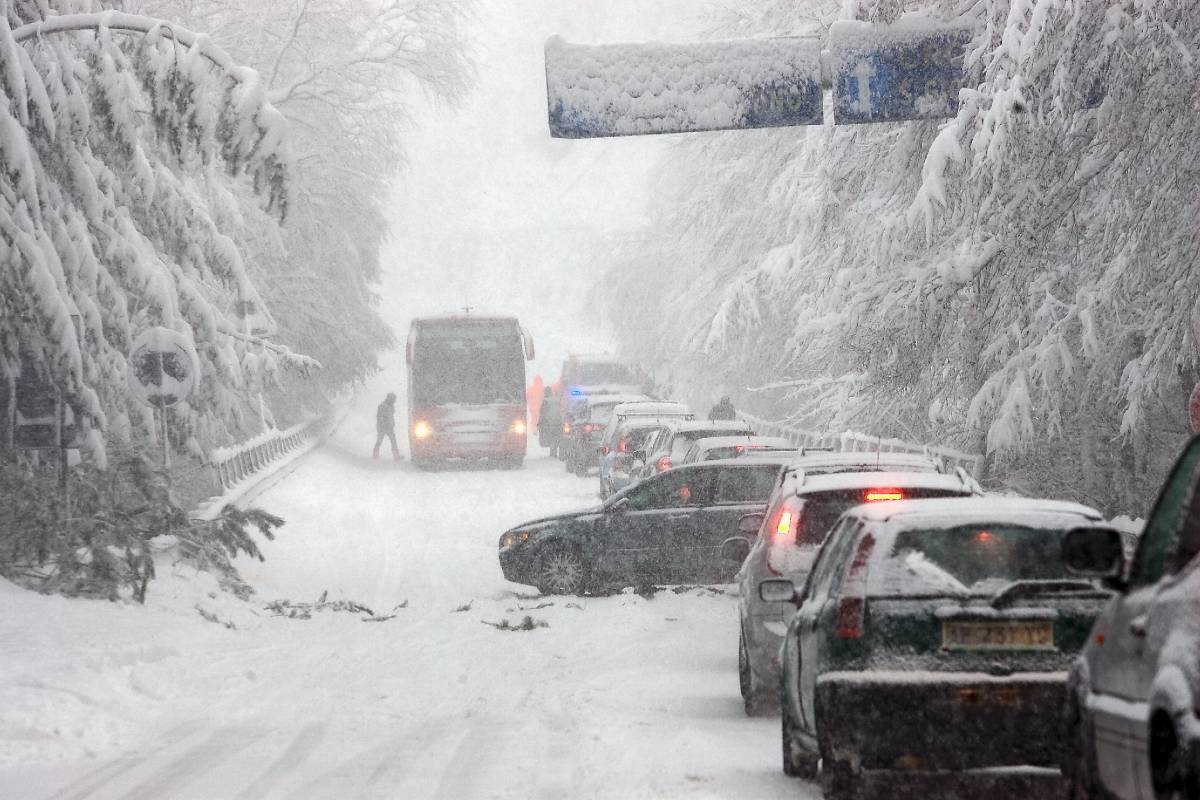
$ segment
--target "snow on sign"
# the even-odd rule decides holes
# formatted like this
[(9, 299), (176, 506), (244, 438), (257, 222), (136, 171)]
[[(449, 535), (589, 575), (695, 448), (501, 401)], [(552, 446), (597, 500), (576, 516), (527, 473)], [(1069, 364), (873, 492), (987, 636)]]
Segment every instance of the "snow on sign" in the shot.
[(937, 22), (921, 17), (887, 25), (845, 20), (836, 22), (830, 27), (829, 44), (834, 102), (834, 120), (839, 124), (946, 118), (957, 113), (959, 90), (964, 84), (962, 65), (964, 50), (972, 36), (973, 30), (964, 24)]
[(160, 408), (173, 406), (188, 396), (194, 389), (199, 373), (199, 361), (195, 350), (188, 338), (176, 331), (160, 327), (145, 330), (135, 341), (127, 363), (127, 382), (134, 395), (148, 405)]
[(547, 94), (550, 132), (554, 138), (585, 138), (821, 124), (823, 118), (820, 79), (820, 42), (811, 38), (785, 38), (680, 44), (643, 43), (639, 44), (577, 45), (553, 36), (545, 45)]

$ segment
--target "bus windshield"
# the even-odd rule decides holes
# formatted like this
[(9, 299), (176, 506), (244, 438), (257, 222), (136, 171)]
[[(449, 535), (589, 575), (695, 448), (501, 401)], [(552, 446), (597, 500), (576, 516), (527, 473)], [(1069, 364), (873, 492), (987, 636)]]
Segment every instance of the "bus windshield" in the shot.
[(439, 405), (455, 404), (476, 405), (524, 403), (524, 357), (519, 329), (510, 324), (457, 323), (448, 322), (436, 325), (426, 324), (419, 329), (414, 346), (412, 369), (412, 401), (418, 404)]

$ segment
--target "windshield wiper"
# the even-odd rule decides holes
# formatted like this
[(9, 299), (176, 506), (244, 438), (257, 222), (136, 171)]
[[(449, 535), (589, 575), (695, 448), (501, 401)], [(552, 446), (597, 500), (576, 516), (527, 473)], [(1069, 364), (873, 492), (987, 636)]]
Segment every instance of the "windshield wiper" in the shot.
[(1084, 593), (1098, 595), (1108, 594), (1087, 580), (1019, 580), (1008, 584), (992, 596), (989, 604), (996, 609), (1010, 606), (1019, 599), (1044, 594), (1073, 594)]

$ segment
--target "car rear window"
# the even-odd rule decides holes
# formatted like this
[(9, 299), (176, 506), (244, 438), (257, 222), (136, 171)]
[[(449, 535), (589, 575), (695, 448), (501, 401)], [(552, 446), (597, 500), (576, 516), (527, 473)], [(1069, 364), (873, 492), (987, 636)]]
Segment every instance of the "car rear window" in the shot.
[(1068, 579), (1061, 562), (1061, 544), (1065, 531), (999, 524), (995, 525), (967, 525), (950, 528), (904, 530), (897, 533), (891, 547), (885, 555), (871, 566), (873, 594), (892, 596), (942, 594), (954, 595), (990, 594), (1017, 581), (1039, 581)]
[(718, 504), (751, 503), (766, 503), (774, 487), (778, 475), (779, 467), (769, 465), (762, 467), (744, 467), (721, 469), (716, 481), (714, 493), (714, 502)]
[[(822, 543), (836, 521), (847, 510), (868, 501), (867, 489), (854, 489), (823, 492), (814, 492), (803, 496), (804, 506), (799, 530), (802, 531), (801, 540), (803, 544), (817, 545)], [(904, 491), (904, 499), (919, 499), (963, 496), (964, 492), (943, 490), (909, 489)]]

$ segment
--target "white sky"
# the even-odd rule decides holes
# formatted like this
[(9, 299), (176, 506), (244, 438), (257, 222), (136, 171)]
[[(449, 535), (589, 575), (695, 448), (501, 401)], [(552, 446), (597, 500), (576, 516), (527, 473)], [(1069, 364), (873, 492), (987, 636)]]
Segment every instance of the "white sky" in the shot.
[(665, 136), (584, 141), (552, 140), (548, 133), (542, 44), (555, 33), (573, 42), (694, 41), (703, 25), (704, 0), (480, 0), (474, 17), (467, 23), (478, 75), (474, 89), (460, 107), (426, 106), (417, 113), (416, 128), (408, 134), (409, 168), (401, 180), (394, 210), (393, 240), (385, 251), (384, 311), (402, 338), (410, 316), (454, 311), (468, 304), (479, 309), (517, 314), (540, 346), (535, 370), (553, 374), (566, 350), (603, 348), (605, 339), (594, 318), (583, 311), (592, 279), (576, 270), (601, 244), (602, 235), (637, 226), (646, 205), (648, 170), (667, 143)]

